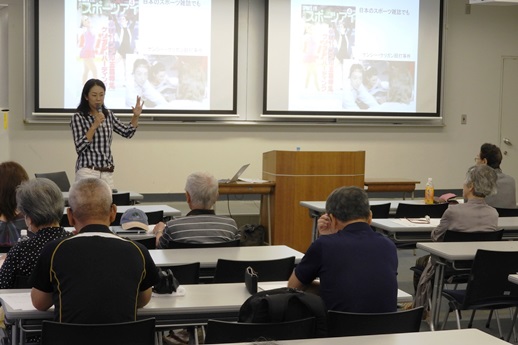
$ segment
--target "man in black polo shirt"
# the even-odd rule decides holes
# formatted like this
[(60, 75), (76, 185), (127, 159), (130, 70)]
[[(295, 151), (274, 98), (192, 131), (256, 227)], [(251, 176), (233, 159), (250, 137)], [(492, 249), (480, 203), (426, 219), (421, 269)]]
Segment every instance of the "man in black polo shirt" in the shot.
[(75, 323), (110, 323), (136, 321), (137, 308), (142, 307), (148, 303), (151, 297), (151, 288), (158, 280), (158, 271), (147, 249), (141, 244), (127, 240), (113, 234), (108, 227), (116, 217), (116, 207), (112, 202), (111, 188), (104, 181), (96, 178), (87, 178), (76, 182), (70, 189), (68, 216), (70, 224), (74, 226), (78, 234), (65, 240), (50, 241), (44, 248), (30, 279), (32, 287), (31, 296), (34, 307), (43, 311), (55, 305), (55, 320), (60, 322)]

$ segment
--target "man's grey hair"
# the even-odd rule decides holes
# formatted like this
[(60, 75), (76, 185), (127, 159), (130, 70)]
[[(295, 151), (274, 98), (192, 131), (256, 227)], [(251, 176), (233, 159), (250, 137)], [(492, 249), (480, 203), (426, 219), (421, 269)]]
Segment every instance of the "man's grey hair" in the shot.
[(360, 219), (369, 219), (370, 215), (370, 207), (367, 193), (363, 189), (353, 186), (341, 187), (334, 190), (328, 197), (326, 203), (326, 213), (332, 215), (339, 220), (343, 222)]
[(112, 192), (110, 186), (104, 181), (98, 178), (86, 178), (75, 182), (71, 187), (69, 193), (69, 205), (73, 212), (75, 218), (79, 220), (86, 220), (90, 218), (97, 218), (108, 217), (110, 216), (112, 201)]
[(37, 227), (59, 223), (62, 219), (64, 207), (64, 201), (62, 193), (58, 186), (52, 181), (46, 178), (36, 178), (22, 183), (17, 187), (16, 196), (17, 207), (20, 212), (31, 219), (32, 223)]
[(197, 172), (190, 174), (187, 178), (185, 189), (189, 194), (191, 198), (191, 202), (194, 207), (201, 209), (211, 209), (217, 200), (218, 199), (219, 191), (218, 193), (219, 188), (217, 180), (211, 174), (204, 172)]
[(476, 165), (469, 168), (466, 174), (465, 183), (468, 186), (473, 186), (473, 194), (478, 197), (485, 197), (493, 195), (497, 193), (497, 187), (496, 183), (497, 179), (497, 174), (495, 170), (491, 167), (487, 165)]

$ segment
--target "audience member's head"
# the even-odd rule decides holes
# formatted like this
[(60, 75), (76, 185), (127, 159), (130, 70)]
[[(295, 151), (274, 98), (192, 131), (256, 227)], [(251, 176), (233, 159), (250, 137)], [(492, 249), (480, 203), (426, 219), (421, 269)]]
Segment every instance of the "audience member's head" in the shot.
[(191, 209), (211, 209), (217, 200), (218, 196), (218, 182), (211, 174), (202, 172), (195, 172), (188, 176), (186, 183), (185, 190), (187, 194), (187, 200)]
[(37, 178), (22, 183), (17, 189), (16, 195), (16, 199), (19, 211), (25, 216), (28, 228), (32, 231), (36, 231), (43, 227), (50, 226), (58, 226), (63, 215), (64, 201), (62, 193), (58, 186), (51, 180), (44, 178)]
[(350, 187), (341, 187), (334, 190), (328, 197), (326, 203), (326, 213), (333, 216), (338, 220), (342, 222), (348, 222), (358, 220), (362, 220), (369, 221), (371, 216), (369, 201), (367, 193), (363, 189), (352, 186)]
[(76, 226), (76, 230), (80, 230), (81, 227), (90, 224), (99, 224), (110, 225), (115, 218), (116, 212), (116, 208), (112, 201), (112, 192), (110, 186), (104, 181), (98, 178), (86, 178), (75, 182), (70, 188), (68, 201), (69, 205), (68, 214), (69, 221), (72, 225)]
[(0, 164), (0, 216), (2, 216), (8, 221), (12, 221), (16, 216), (17, 211), (16, 196), (16, 188), (23, 182), (29, 180), (28, 174), (25, 170), (19, 163), (12, 161), (8, 161)]
[(469, 197), (470, 192), (476, 197), (484, 198), (495, 194), (497, 190), (496, 182), (497, 180), (497, 175), (494, 169), (486, 165), (476, 165), (469, 168), (466, 174), (464, 185), (463, 193), (465, 198)]
[(500, 169), (500, 165), (502, 160), (502, 154), (500, 148), (497, 146), (489, 143), (485, 143), (481, 146), (479, 155), (476, 158), (477, 164), (486, 164), (494, 169)]

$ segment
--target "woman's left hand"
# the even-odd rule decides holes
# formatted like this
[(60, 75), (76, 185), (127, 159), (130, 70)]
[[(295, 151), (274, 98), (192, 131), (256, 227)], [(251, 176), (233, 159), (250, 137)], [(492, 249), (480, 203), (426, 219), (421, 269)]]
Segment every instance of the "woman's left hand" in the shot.
[(133, 114), (138, 117), (141, 114), (144, 103), (144, 101), (142, 101), (140, 96), (137, 96), (136, 101), (136, 103), (134, 107), (132, 107)]

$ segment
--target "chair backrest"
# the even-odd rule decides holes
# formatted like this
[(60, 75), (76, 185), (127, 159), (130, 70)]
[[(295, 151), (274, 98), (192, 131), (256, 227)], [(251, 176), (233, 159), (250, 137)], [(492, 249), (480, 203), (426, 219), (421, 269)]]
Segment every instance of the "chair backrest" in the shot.
[(443, 214), (449, 205), (448, 203), (432, 204), (415, 204), (399, 203), (396, 211), (395, 218), (418, 218), (428, 216), (432, 218), (441, 218)]
[(105, 324), (76, 324), (62, 323), (44, 320), (42, 324), (42, 334), (41, 345), (66, 345), (70, 344), (79, 345), (89, 345), (93, 344), (100, 345), (127, 344), (125, 345), (154, 345), (155, 335), (155, 318), (149, 318), (132, 322)]
[(375, 218), (389, 218), (390, 212), (391, 203), (383, 203), (385, 204), (371, 205), (370, 204), (370, 209), (372, 213), (372, 217)]
[(413, 309), (387, 313), (354, 313), (335, 311), (328, 311), (328, 336), (333, 337), (366, 335), (413, 332), (419, 332), (422, 319), (423, 307), (419, 307)]
[(206, 332), (205, 344), (214, 344), (244, 342), (251, 342), (265, 340), (279, 340), (306, 339), (315, 337), (315, 317), (292, 321), (275, 323), (244, 323), (215, 320), (208, 320)]
[(495, 208), (497, 211), (499, 215), (499, 217), (518, 217), (518, 208)]
[(194, 263), (178, 265), (173, 266), (161, 267), (163, 270), (170, 269), (173, 273), (175, 277), (179, 282), (179, 283), (183, 285), (188, 284), (198, 284), (200, 276), (200, 265), (199, 261)]
[(518, 252), (500, 251), (492, 251), (479, 249), (475, 256), (466, 289), (466, 294), (464, 299), (463, 310), (472, 306), (477, 306), (492, 305), (496, 310), (499, 303), (503, 308), (508, 305), (518, 305), (518, 285), (508, 281), (508, 275), (518, 273)]
[(129, 192), (126, 193), (113, 193), (112, 196), (112, 202), (116, 205), (122, 206), (125, 205), (131, 205), (130, 194)]
[(35, 177), (38, 178), (46, 178), (55, 182), (62, 192), (68, 192), (70, 188), (70, 183), (67, 175), (65, 171), (58, 171), (60, 172), (42, 173), (35, 173)]
[(293, 271), (295, 263), (295, 256), (272, 260), (252, 261), (243, 261), (222, 259), (218, 259), (214, 275), (214, 283), (227, 283), (244, 282), (245, 271), (248, 266), (252, 267), (258, 274), (258, 281), (285, 281), (289, 279)]
[(154, 237), (144, 237), (142, 238), (134, 237), (130, 239), (132, 240), (132, 241), (140, 243), (146, 247), (148, 249), (156, 249), (156, 238)]
[(148, 224), (156, 224), (163, 221), (164, 219), (164, 212), (163, 210), (159, 210), (157, 211), (145, 212), (148, 219)]
[(238, 247), (240, 244), (240, 239), (229, 241), (224, 242), (212, 243), (195, 243), (181, 242), (172, 240), (168, 242), (168, 249), (174, 249), (197, 248), (204, 248), (227, 247)]
[(466, 232), (462, 232), (451, 230), (446, 230), (443, 241), (446, 242), (464, 242), (487, 241), (500, 241), (502, 238), (504, 229), (496, 231), (488, 231)]

